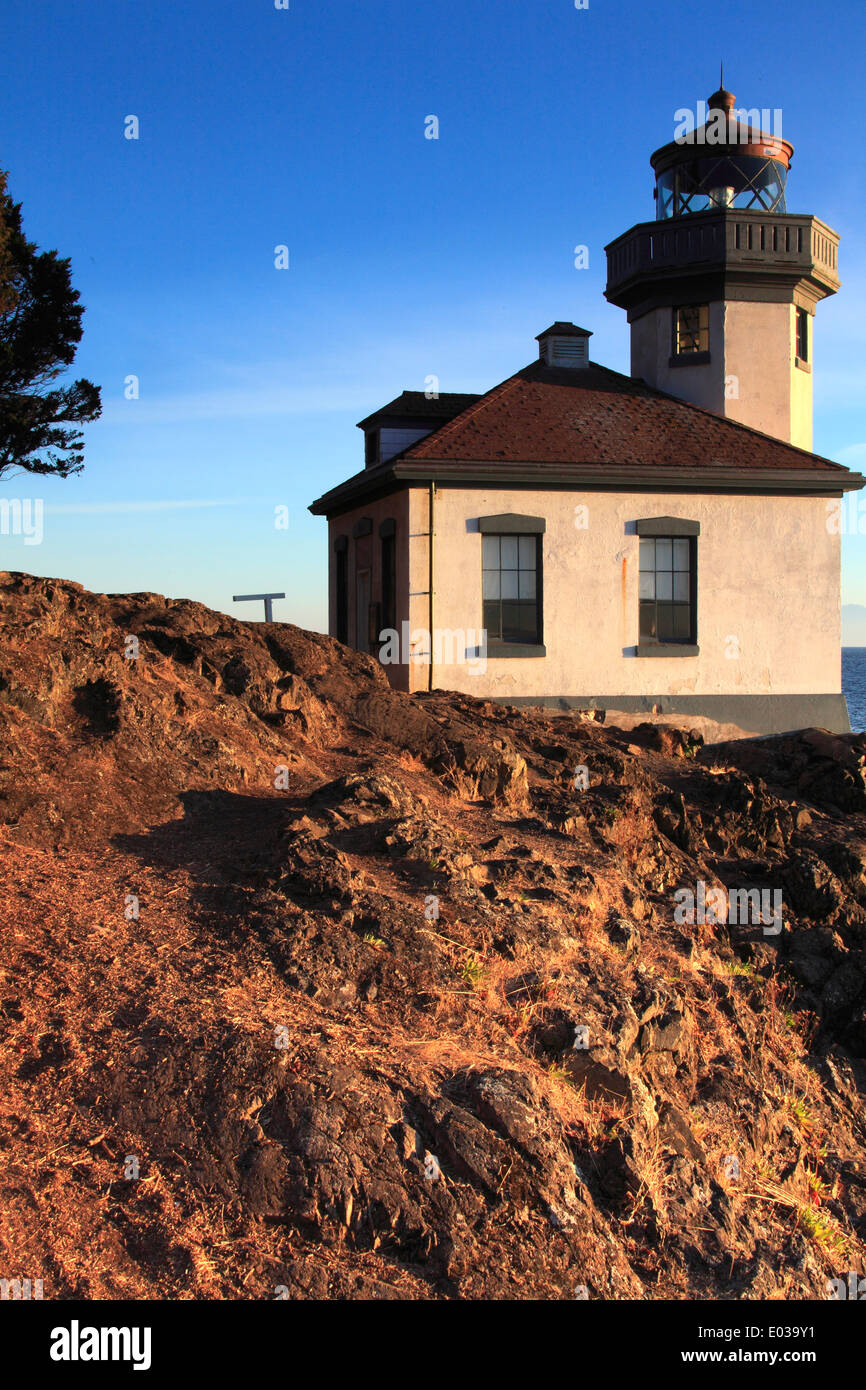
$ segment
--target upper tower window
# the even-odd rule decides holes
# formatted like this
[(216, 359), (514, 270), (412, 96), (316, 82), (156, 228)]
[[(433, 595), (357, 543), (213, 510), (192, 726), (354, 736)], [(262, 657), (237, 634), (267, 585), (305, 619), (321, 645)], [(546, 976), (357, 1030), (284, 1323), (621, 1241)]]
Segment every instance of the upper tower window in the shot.
[(809, 315), (805, 309), (797, 308), (796, 313), (796, 355), (798, 360), (803, 363), (809, 363)]
[(690, 305), (673, 308), (673, 338), (672, 351), (676, 356), (697, 353), (707, 353), (709, 349), (709, 305)]

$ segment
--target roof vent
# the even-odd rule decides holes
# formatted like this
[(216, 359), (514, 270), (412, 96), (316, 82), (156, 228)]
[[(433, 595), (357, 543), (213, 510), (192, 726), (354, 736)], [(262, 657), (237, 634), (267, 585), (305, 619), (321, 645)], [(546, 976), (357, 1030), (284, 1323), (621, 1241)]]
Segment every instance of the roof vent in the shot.
[(549, 366), (575, 369), (588, 367), (589, 363), (588, 339), (592, 333), (569, 322), (556, 322), (536, 338), (539, 344), (539, 360)]

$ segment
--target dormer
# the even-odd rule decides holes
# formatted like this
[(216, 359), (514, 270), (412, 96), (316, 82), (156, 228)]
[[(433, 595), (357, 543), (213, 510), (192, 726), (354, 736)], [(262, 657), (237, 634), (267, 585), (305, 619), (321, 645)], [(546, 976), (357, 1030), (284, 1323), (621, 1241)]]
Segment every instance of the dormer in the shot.
[(539, 344), (539, 360), (549, 367), (580, 369), (589, 366), (589, 353), (588, 340), (592, 333), (570, 322), (557, 321), (536, 338)]
[(370, 468), (387, 461), (455, 417), (480, 398), (477, 394), (463, 393), (441, 393), (430, 398), (422, 391), (403, 391), (399, 397), (358, 423), (365, 435), (365, 467)]

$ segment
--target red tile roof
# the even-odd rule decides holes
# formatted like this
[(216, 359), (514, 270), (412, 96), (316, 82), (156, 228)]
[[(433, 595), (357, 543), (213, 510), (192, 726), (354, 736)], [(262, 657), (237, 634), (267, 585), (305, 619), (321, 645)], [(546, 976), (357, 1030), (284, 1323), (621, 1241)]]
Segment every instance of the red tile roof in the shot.
[(384, 463), (366, 469), (321, 495), (308, 509), (316, 515), (336, 515), (401, 486), (437, 481), (442, 485), (532, 486), (538, 488), (600, 488), (620, 490), (748, 491), (835, 494), (863, 487), (863, 477), (835, 463), (593, 363), (585, 368), (552, 368), (535, 361), (461, 410), (459, 414)]
[(418, 460), (570, 464), (610, 464), (682, 469), (733, 467), (849, 471), (839, 465), (709, 411), (650, 388), (646, 384), (592, 363), (585, 369), (560, 369), (534, 363), (500, 384), (443, 426), (405, 450), (399, 457), (402, 462)]

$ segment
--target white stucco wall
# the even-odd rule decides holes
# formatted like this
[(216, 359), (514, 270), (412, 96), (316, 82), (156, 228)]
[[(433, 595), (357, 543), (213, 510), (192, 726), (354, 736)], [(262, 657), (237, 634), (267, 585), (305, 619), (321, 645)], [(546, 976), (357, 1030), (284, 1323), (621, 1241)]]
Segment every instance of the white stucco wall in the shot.
[[(812, 449), (812, 375), (795, 365), (795, 304), (731, 300), (709, 304), (709, 339), (711, 360), (700, 365), (671, 365), (672, 309), (666, 306), (654, 309), (631, 323), (631, 374), (664, 391), (807, 450)], [(813, 312), (809, 313), (810, 359), (811, 363)]]
[[(434, 577), (434, 626), (451, 630), (479, 629), (482, 625), (480, 516), (511, 512), (545, 517), (547, 526), (543, 544), (545, 658), (488, 659), (486, 674), (470, 673), (467, 663), (440, 664), (434, 670), (434, 685), (486, 697), (667, 694), (680, 695), (831, 693), (840, 691), (840, 537), (827, 531), (827, 498), (705, 495), (578, 493), (439, 488), (435, 500)], [(638, 540), (634, 522), (663, 515), (699, 522), (697, 657), (638, 658)], [(575, 507), (588, 508), (588, 528), (575, 527)], [(412, 675), (412, 688), (426, 688), (427, 672)]]

